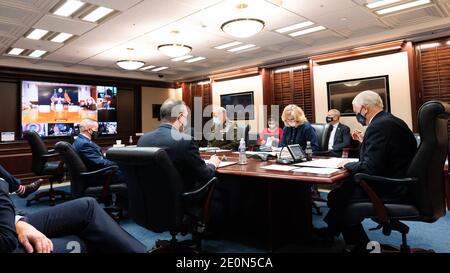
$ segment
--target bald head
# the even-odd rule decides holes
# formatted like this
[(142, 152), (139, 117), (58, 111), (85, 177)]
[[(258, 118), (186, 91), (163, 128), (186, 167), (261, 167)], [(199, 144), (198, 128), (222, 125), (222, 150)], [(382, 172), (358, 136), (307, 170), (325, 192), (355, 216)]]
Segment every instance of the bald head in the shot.
[(98, 122), (94, 120), (90, 119), (83, 119), (80, 123), (79, 127), (80, 127), (80, 133), (87, 132), (91, 129), (94, 131), (97, 131), (98, 129)]

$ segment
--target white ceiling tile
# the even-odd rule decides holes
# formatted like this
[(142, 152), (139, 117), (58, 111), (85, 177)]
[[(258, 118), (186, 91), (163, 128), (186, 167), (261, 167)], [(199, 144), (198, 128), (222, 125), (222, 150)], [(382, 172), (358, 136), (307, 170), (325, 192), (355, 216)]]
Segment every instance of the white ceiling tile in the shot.
[(21, 38), (15, 42), (13, 46), (15, 47), (27, 49), (44, 50), (50, 52), (52, 52), (56, 50), (62, 46), (64, 44), (58, 43), (57, 43), (45, 40), (34, 40), (25, 38)]
[(97, 24), (78, 20), (70, 18), (62, 17), (51, 14), (47, 14), (38, 21), (34, 26), (36, 28), (48, 30), (58, 32), (62, 32), (69, 33), (77, 35), (81, 35), (94, 28)]
[(122, 11), (126, 10), (140, 2), (144, 1), (142, 0), (82, 0), (85, 2), (93, 4), (99, 6), (101, 6), (113, 9), (118, 11)]

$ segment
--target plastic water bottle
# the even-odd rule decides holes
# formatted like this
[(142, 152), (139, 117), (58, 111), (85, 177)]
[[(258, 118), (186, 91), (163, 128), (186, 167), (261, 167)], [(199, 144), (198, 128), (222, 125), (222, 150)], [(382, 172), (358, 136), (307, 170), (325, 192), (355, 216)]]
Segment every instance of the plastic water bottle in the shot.
[(129, 145), (133, 145), (133, 139), (131, 135), (129, 137)]
[(305, 152), (306, 153), (307, 161), (311, 161), (312, 159), (313, 150), (312, 152), (311, 142), (309, 141), (307, 141), (307, 144)]
[(243, 165), (247, 164), (246, 151), (245, 141), (244, 138), (241, 138), (239, 148), (239, 160), (238, 164)]

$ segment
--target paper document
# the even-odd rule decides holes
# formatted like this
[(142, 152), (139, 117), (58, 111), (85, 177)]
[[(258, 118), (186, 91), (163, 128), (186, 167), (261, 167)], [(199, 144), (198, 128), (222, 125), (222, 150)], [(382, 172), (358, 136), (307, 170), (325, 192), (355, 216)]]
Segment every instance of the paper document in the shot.
[(331, 174), (336, 172), (339, 171), (338, 169), (334, 168), (317, 168), (305, 167), (301, 167), (303, 168), (298, 168), (293, 171), (296, 172), (310, 173), (317, 174)]
[[(236, 164), (239, 162), (231, 161), (221, 161), (221, 162), (218, 168), (220, 168)], [(210, 164), (212, 163), (208, 160), (205, 160), (205, 163)]]
[[(246, 151), (246, 155), (251, 155), (249, 156), (259, 154), (265, 154), (275, 157), (277, 156), (277, 152), (267, 152), (251, 151)], [(232, 152), (235, 154), (239, 154), (239, 152)]]
[(209, 152), (213, 153), (224, 152), (229, 152), (232, 150), (221, 149), (218, 147), (200, 147), (199, 150), (201, 152)]
[(274, 164), (272, 165), (261, 167), (263, 169), (269, 170), (284, 171), (288, 172), (298, 168), (299, 167), (292, 166), (280, 165)]
[(330, 158), (328, 159), (314, 159), (310, 161), (294, 164), (295, 166), (306, 167), (327, 168), (331, 168), (338, 169), (338, 164), (343, 161), (356, 162), (360, 160), (356, 158)]

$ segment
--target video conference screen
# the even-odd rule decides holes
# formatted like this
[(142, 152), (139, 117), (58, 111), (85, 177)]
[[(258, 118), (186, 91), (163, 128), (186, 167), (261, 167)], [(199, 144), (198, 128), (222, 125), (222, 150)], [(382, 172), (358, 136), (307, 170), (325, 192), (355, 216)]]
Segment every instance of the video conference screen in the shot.
[(22, 131), (37, 131), (41, 137), (51, 137), (72, 136), (79, 133), (79, 124), (83, 119), (88, 118), (95, 120), (99, 122), (99, 135), (112, 135), (117, 134), (117, 87), (111, 86), (102, 86), (82, 85), (59, 83), (27, 81), (22, 81)]

